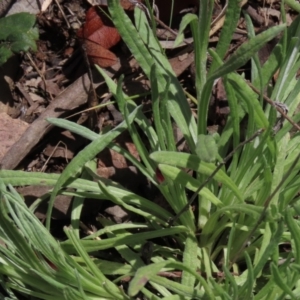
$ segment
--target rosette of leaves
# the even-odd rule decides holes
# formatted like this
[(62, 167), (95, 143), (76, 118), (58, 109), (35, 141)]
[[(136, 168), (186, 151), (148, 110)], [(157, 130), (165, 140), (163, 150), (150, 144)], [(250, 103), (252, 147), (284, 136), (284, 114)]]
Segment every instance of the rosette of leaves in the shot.
[(1, 27), (0, 36), (0, 65), (4, 64), (13, 54), (19, 53), (23, 51), (29, 51), (31, 48), (34, 52), (37, 50), (36, 41), (38, 38), (38, 28), (34, 27), (36, 19), (34, 15), (26, 13), (17, 13), (0, 19), (0, 29)]

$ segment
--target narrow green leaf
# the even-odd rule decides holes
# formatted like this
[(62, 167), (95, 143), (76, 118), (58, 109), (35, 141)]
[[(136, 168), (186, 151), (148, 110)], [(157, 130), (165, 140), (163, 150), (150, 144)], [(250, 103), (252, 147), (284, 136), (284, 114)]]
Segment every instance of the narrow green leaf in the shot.
[(241, 295), (240, 293), (239, 296), (241, 297), (246, 297), (244, 298), (249, 299), (253, 298), (253, 289), (255, 280), (253, 271), (253, 267), (251, 259), (248, 253), (245, 250), (244, 254), (247, 266), (247, 279), (245, 283), (244, 284), (246, 287), (246, 294)]
[(171, 260), (169, 260), (165, 266), (166, 267), (184, 271), (189, 272), (199, 281), (201, 288), (202, 289), (197, 289), (189, 287), (156, 275), (153, 276), (152, 281), (159, 283), (166, 287), (170, 290), (175, 292), (175, 293), (180, 295), (184, 295), (188, 297), (192, 297), (194, 299), (202, 299), (203, 297), (203, 293), (202, 295), (201, 290), (205, 290), (205, 295), (207, 299), (215, 299), (213, 291), (205, 279), (196, 272), (185, 265), (185, 264)]
[[(190, 233), (189, 235), (188, 233), (185, 243), (185, 247), (183, 255), (183, 264), (189, 268), (190, 269), (195, 271), (195, 273), (199, 267), (200, 269), (200, 265), (198, 263), (198, 255), (197, 253), (198, 245), (196, 237)], [(181, 283), (186, 286), (193, 287), (194, 287), (195, 282), (196, 278), (189, 272), (184, 271), (183, 270)]]
[(180, 25), (177, 36), (174, 42), (174, 48), (175, 48), (183, 42), (184, 38), (184, 33), (183, 33), (186, 28), (189, 24), (193, 22), (197, 22), (198, 20), (197, 16), (194, 14), (186, 14), (182, 19)]
[(292, 300), (293, 299), (295, 300), (297, 299), (288, 285), (283, 279), (279, 271), (278, 266), (276, 266), (272, 261), (271, 263), (271, 270), (275, 283), (283, 290), (285, 294), (290, 296)]
[(233, 299), (239, 299), (237, 298), (238, 294), (238, 287), (236, 281), (234, 277), (230, 272), (224, 264), (223, 269), (226, 276), (225, 277), (229, 284), (227, 285), (230, 287), (228, 292), (228, 294), (230, 290), (230, 294), (232, 298)]
[[(223, 59), (229, 46), (231, 42), (232, 36), (235, 30), (236, 30), (237, 24), (240, 18), (240, 12), (241, 10), (240, 5), (240, 1), (227, 1), (227, 6), (224, 24), (223, 24), (218, 43), (216, 48), (216, 52), (221, 59)], [(211, 66), (211, 67), (209, 71), (209, 74), (213, 71), (218, 67), (218, 65), (214, 59)]]
[(139, 268), (136, 273), (134, 277), (129, 284), (128, 293), (130, 297), (134, 297), (148, 282), (155, 275), (163, 268), (164, 268), (167, 263), (166, 261), (162, 261), (164, 262), (153, 264), (151, 264), (147, 266)]
[[(257, 256), (257, 259), (258, 263), (260, 259), (265, 253), (266, 249), (270, 243), (272, 236), (271, 227), (270, 229), (270, 224), (271, 223), (267, 222), (265, 224), (265, 229), (264, 234), (263, 236), (261, 245)], [(254, 264), (254, 268), (256, 265), (257, 264)]]
[[(71, 226), (72, 226), (77, 237), (79, 240), (80, 235), (80, 231), (79, 233), (80, 227), (80, 218), (84, 203), (84, 199), (81, 197), (74, 197), (73, 202), (72, 200), (71, 220)], [(89, 175), (85, 169), (84, 169), (82, 174), (81, 177), (83, 179), (92, 180), (92, 179)], [(97, 161), (93, 160), (89, 162), (88, 163), (90, 168), (96, 168), (96, 162)]]
[(300, 5), (297, 1), (293, 0), (285, 0), (285, 4), (287, 5), (294, 10), (299, 13), (300, 13)]
[(153, 118), (158, 138), (161, 151), (162, 150), (166, 150), (166, 146), (165, 142), (164, 131), (162, 124), (163, 120), (161, 119), (160, 110), (160, 100), (161, 102), (160, 95), (158, 85), (157, 83), (159, 74), (158, 75), (156, 64), (155, 66), (155, 63), (152, 65), (150, 78), (151, 86), (152, 102), (153, 114)]
[(292, 215), (292, 211), (290, 208), (286, 210), (285, 217), (286, 222), (289, 229), (291, 233), (294, 243), (295, 249), (293, 249), (295, 261), (296, 264), (300, 264), (300, 229), (298, 224)]
[[(150, 142), (151, 148), (152, 149), (156, 149), (158, 141), (158, 138), (156, 133), (149, 121), (142, 112), (138, 112), (135, 121), (146, 135), (149, 142)], [(117, 85), (106, 73), (106, 72), (96, 65), (97, 69), (104, 78), (109, 89), (112, 94), (119, 100), (116, 95), (117, 93)], [(132, 102), (131, 101), (127, 107), (130, 112), (132, 112), (136, 107), (135, 103)], [(124, 93), (123, 97), (126, 98), (126, 96)], [(121, 103), (120, 106), (122, 107)]]
[(238, 50), (217, 70), (207, 79), (212, 81), (227, 74), (236, 70), (247, 62), (262, 46), (275, 37), (287, 26), (283, 24), (271, 28), (256, 36), (248, 41), (238, 48)]
[(50, 123), (61, 128), (62, 128), (66, 129), (70, 131), (86, 138), (93, 141), (94, 140), (98, 138), (99, 138), (99, 134), (98, 134), (91, 130), (74, 122), (72, 122), (68, 120), (56, 118), (47, 118), (46, 120)]
[(200, 6), (199, 11), (199, 19), (198, 24), (193, 24), (197, 22), (191, 22), (191, 28), (194, 40), (195, 54), (196, 79), (196, 84), (198, 107), (202, 108), (201, 104), (201, 100), (203, 88), (207, 80), (206, 75), (207, 53), (208, 46), (209, 42), (209, 34), (211, 27), (210, 25), (212, 20), (212, 15), (214, 7), (214, 0), (203, 0), (199, 1)]
[(255, 78), (252, 84), (258, 88), (262, 85), (264, 87), (268, 84), (272, 77), (278, 69), (280, 67), (280, 63), (282, 59), (282, 52), (283, 52), (281, 44), (277, 44), (269, 56), (267, 61), (266, 61), (262, 67), (261, 72), (261, 76), (263, 81), (261, 83), (259, 77)]
[[(188, 229), (184, 226), (175, 226), (170, 228), (166, 228), (140, 233), (135, 233), (134, 235), (128, 234), (124, 234), (121, 236), (99, 240), (81, 240), (81, 244), (84, 248), (86, 252), (92, 252), (112, 248), (116, 246), (125, 244), (128, 245), (134, 245), (138, 243), (144, 242), (147, 240), (161, 237), (170, 236), (182, 233), (188, 232)], [(69, 241), (66, 241), (61, 243), (62, 248), (67, 252), (74, 253), (75, 246)]]

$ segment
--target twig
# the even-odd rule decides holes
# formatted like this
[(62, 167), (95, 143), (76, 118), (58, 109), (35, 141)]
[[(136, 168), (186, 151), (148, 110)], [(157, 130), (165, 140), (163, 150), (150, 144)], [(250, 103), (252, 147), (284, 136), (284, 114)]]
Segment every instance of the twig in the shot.
[(170, 219), (169, 222), (170, 225), (174, 223), (180, 216), (182, 213), (186, 211), (196, 198), (201, 190), (202, 190), (209, 181), (212, 180), (216, 173), (221, 169), (223, 165), (225, 165), (230, 158), (238, 151), (238, 149), (242, 147), (253, 140), (258, 136), (264, 131), (264, 129), (260, 129), (254, 133), (251, 137), (246, 140), (242, 142), (231, 152), (224, 158), (223, 162), (221, 162), (213, 172), (198, 188), (188, 202), (175, 217)]
[(40, 171), (41, 173), (45, 172), (45, 170), (47, 166), (48, 163), (57, 149), (60, 144), (63, 144), (65, 147), (65, 153), (64, 151), (66, 161), (67, 163), (69, 162), (67, 156), (67, 152), (68, 148), (66, 144), (64, 142), (60, 141), (59, 141), (52, 151), (48, 158), (45, 162)]
[(65, 14), (61, 6), (62, 5), (60, 5), (58, 0), (55, 0), (56, 3), (64, 19), (66, 23), (68, 28), (71, 28), (70, 23), (69, 25), (68, 19), (67, 19)]
[(53, 100), (53, 98), (50, 92), (47, 92), (47, 88), (46, 81), (44, 76), (39, 69), (32, 58), (29, 52), (28, 52), (25, 54), (30, 61), (33, 66), (41, 78), (43, 82), (45, 91), (48, 93), (51, 99), (52, 102)]
[[(262, 95), (263, 99), (277, 110), (282, 116), (284, 118), (290, 122), (299, 132), (300, 130), (300, 126), (293, 121), (284, 111), (279, 104), (278, 106), (277, 103), (266, 96), (264, 95)], [(252, 90), (259, 95), (262, 93), (249, 82), (247, 82), (247, 83)]]

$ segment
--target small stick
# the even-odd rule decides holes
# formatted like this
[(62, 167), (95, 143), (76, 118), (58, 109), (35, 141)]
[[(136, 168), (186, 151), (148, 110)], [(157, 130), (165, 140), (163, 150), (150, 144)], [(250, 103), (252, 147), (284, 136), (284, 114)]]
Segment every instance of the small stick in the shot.
[(31, 56), (29, 52), (28, 52), (25, 54), (30, 61), (34, 68), (37, 72), (41, 78), (43, 82), (45, 91), (49, 94), (51, 101), (53, 101), (53, 98), (50, 92), (47, 91), (47, 87), (45, 78), (44, 76), (35, 63)]
[(58, 0), (55, 0), (56, 3), (64, 19), (66, 23), (68, 28), (71, 28), (70, 23), (69, 25), (68, 19), (67, 19), (65, 14), (61, 6), (62, 5), (60, 5)]
[(64, 142), (60, 141), (59, 141), (51, 153), (48, 158), (45, 162), (40, 171), (41, 173), (45, 172), (45, 170), (49, 161), (52, 157), (55, 152), (60, 144), (63, 144), (65, 147), (65, 158), (67, 163), (69, 162), (67, 156), (67, 148), (68, 148), (66, 144)]
[(180, 217), (182, 213), (186, 211), (193, 202), (198, 195), (199, 193), (206, 184), (211, 180), (212, 180), (216, 173), (221, 169), (223, 165), (225, 165), (230, 158), (238, 151), (238, 149), (242, 147), (253, 140), (258, 136), (264, 131), (264, 129), (260, 129), (254, 133), (251, 137), (242, 142), (231, 152), (224, 158), (223, 162), (221, 162), (213, 172), (198, 188), (188, 202), (180, 211), (175, 217), (170, 219), (168, 223), (171, 225), (172, 224)]
[[(300, 130), (300, 126), (291, 119), (284, 111), (280, 106), (281, 105), (276, 104), (276, 102), (267, 97), (268, 96), (262, 95), (264, 100), (275, 108), (282, 116), (284, 118), (290, 122), (299, 132)], [(249, 82), (247, 82), (247, 83), (252, 90), (259, 95), (262, 93)]]

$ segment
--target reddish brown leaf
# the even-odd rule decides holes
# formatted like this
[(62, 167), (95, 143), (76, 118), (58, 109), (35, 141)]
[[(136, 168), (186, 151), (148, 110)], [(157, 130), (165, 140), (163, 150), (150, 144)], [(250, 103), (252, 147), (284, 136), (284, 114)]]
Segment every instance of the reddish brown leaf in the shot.
[(81, 39), (85, 46), (87, 54), (91, 62), (105, 68), (113, 65), (117, 63), (118, 59), (115, 54), (108, 50), (119, 42), (121, 38), (117, 30), (106, 17), (102, 15), (100, 16), (96, 8), (92, 7), (87, 11), (86, 18), (86, 22), (83, 28), (79, 29), (77, 33), (78, 37)]
[(86, 13), (86, 22), (83, 28), (79, 29), (77, 33), (77, 35), (81, 38), (87, 38), (92, 34), (99, 29), (104, 25), (100, 17), (97, 12), (96, 8), (92, 7)]
[(118, 59), (116, 55), (112, 52), (107, 49), (106, 49), (100, 45), (88, 40), (85, 40), (84, 42), (86, 46), (87, 52), (87, 54), (91, 63), (96, 64), (103, 68), (109, 67), (117, 63)]
[(120, 41), (120, 36), (116, 28), (110, 27), (103, 25), (102, 27), (94, 32), (90, 35), (88, 36), (88, 40), (103, 47), (107, 49), (109, 49), (115, 45)]

